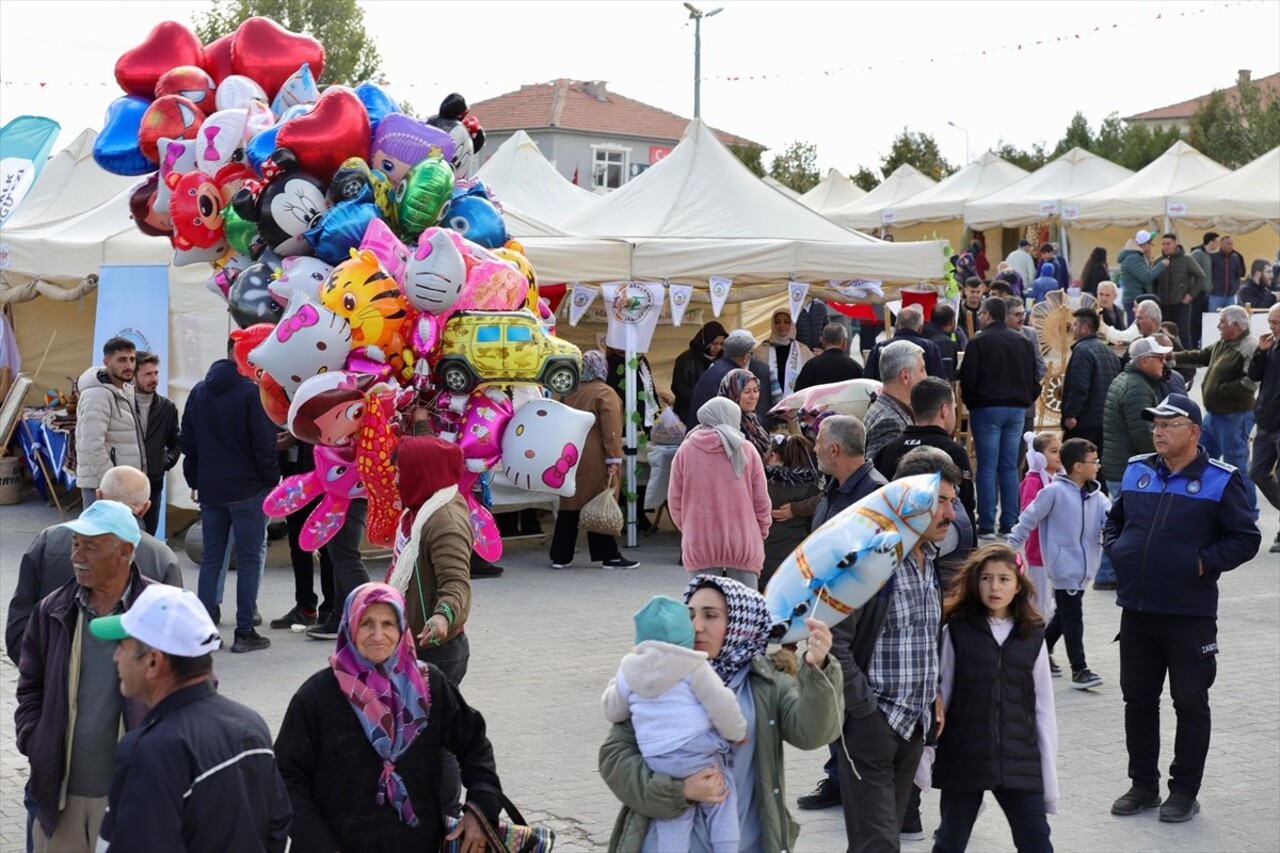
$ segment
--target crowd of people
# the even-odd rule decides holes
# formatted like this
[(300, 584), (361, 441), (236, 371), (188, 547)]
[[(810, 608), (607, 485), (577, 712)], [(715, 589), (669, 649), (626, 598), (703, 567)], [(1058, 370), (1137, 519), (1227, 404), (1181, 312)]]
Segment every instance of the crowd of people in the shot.
[[(1227, 239), (1210, 234), (1193, 253), (1143, 230), (1121, 254), (1118, 281), (1102, 276), (1106, 255), (1091, 257), (1084, 278), (1098, 305), (1074, 311), (1058, 428), (1033, 430), (1045, 369), (1026, 301), (1073, 284), (1053, 246), (1024, 243), (987, 280), (968, 276), (957, 304), (902, 308), (894, 333), (855, 359), (849, 329), (811, 299), (798, 317), (776, 311), (766, 340), (710, 322), (698, 330), (672, 372), (673, 412), (688, 430), (674, 457), (666, 499), (690, 579), (681, 600), (659, 596), (636, 612), (636, 646), (601, 699), (611, 730), (599, 753), (599, 774), (621, 804), (611, 850), (792, 850), (798, 834), (782, 778), (783, 744), (829, 751), (823, 779), (797, 802), (801, 809), (842, 808), (850, 851), (892, 850), (923, 835), (921, 794), (940, 791), (935, 851), (964, 850), (986, 790), (994, 793), (1019, 851), (1051, 851), (1049, 820), (1059, 805), (1053, 679), (1067, 675), (1053, 654), (1061, 639), (1074, 690), (1104, 687), (1085, 657), (1085, 590), (1111, 588), (1121, 609), (1119, 691), (1124, 707), (1129, 786), (1110, 809), (1122, 817), (1155, 808), (1167, 823), (1193, 818), (1208, 756), (1219, 578), (1260, 551), (1258, 493), (1280, 512), (1280, 304), (1268, 309), (1269, 333), (1254, 337), (1248, 310), (1272, 274), (1255, 264), (1249, 285)], [(268, 648), (256, 607), (268, 536), (262, 498), (285, 474), (315, 467), (310, 446), (276, 430), (228, 352), (193, 389), (182, 413), (157, 393), (158, 359), (115, 337), (81, 379), (76, 440), (84, 508), (77, 519), (39, 533), (23, 557), (6, 627), (7, 652), (19, 669), (16, 743), (31, 765), (25, 800), (34, 850), (362, 850), (441, 847), (481, 853), (506, 801), (483, 717), (463, 699), (473, 579), (502, 572), (475, 556), (459, 447), (433, 435), (421, 412), (406, 427), (397, 456), (402, 514), (385, 582), (373, 582), (361, 555), (365, 502), (354, 500), (338, 533), (319, 553), (321, 595), (314, 588), (316, 556), (302, 548), (290, 517), (295, 607), (269, 625), (335, 643), (327, 665), (297, 689), (274, 740), (259, 714), (218, 692), (214, 668), (224, 580), (233, 554), (237, 568), (232, 653)], [(762, 592), (787, 555), (809, 534), (894, 479), (940, 474), (933, 518), (876, 595), (834, 626), (809, 618), (803, 648), (768, 649), (772, 620)], [(554, 570), (571, 566), (584, 503), (617, 483), (624, 413), (613, 352), (585, 352), (581, 386), (563, 401), (593, 416), (577, 472), (578, 498), (562, 499), (548, 555)], [(155, 534), (164, 473), (179, 463), (199, 509), (203, 541), (196, 592), (184, 590), (176, 556)], [(790, 422), (771, 415), (774, 402), (797, 390), (866, 376), (882, 384), (863, 416), (811, 411)], [(1159, 711), (1167, 675), (1178, 725), (1165, 796), (1161, 796)], [(588, 531), (589, 559), (607, 569), (638, 568), (611, 536)], [(1195, 348), (1192, 307), (1202, 294), (1219, 318), (1219, 341)], [(1198, 403), (1187, 394), (1187, 369), (1202, 368)], [(956, 434), (966, 411), (973, 454)]]

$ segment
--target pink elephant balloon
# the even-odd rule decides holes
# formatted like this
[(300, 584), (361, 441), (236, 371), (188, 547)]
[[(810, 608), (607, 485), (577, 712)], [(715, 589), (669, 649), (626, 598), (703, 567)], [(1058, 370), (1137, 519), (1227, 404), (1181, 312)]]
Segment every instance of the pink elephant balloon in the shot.
[(474, 390), (469, 397), (463, 414), (457, 441), (464, 453), (467, 470), (479, 473), (488, 470), (498, 463), (501, 456), (501, 444), (503, 432), (514, 413), (511, 400), (501, 391), (491, 385)]

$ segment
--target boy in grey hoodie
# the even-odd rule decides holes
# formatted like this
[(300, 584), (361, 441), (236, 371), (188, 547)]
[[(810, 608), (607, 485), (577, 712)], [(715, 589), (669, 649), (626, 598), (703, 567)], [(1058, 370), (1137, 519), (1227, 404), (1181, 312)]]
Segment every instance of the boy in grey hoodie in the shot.
[(1061, 444), (1060, 457), (1063, 470), (1042, 490), (1022, 513), (1018, 523), (1006, 540), (1012, 547), (1022, 548), (1032, 530), (1038, 530), (1042, 556), (1054, 588), (1056, 611), (1046, 631), (1046, 643), (1051, 654), (1058, 637), (1064, 638), (1073, 674), (1071, 688), (1086, 689), (1101, 686), (1103, 680), (1087, 668), (1083, 642), (1083, 593), (1098, 570), (1101, 558), (1101, 532), (1111, 505), (1097, 480), (1100, 462), (1096, 445), (1084, 439), (1072, 438)]
[(611, 724), (632, 720), (637, 743), (651, 771), (682, 779), (715, 765), (720, 767), (728, 792), (721, 803), (699, 803), (676, 818), (653, 820), (657, 849), (667, 851), (690, 850), (695, 818), (703, 817), (715, 853), (738, 851), (739, 827), (733, 774), (724, 767), (723, 759), (730, 741), (739, 742), (746, 736), (747, 724), (734, 691), (724, 684), (708, 662), (707, 653), (693, 650), (694, 633), (687, 605), (666, 596), (656, 596), (635, 615), (637, 645), (635, 651), (625, 657), (602, 698), (603, 712)]

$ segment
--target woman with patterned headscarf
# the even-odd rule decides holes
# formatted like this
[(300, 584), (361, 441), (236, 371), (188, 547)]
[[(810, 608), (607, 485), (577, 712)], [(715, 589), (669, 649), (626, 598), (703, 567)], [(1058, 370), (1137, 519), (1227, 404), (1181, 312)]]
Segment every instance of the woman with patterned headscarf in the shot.
[[(775, 852), (793, 849), (799, 829), (788, 811), (782, 764), (782, 742), (807, 750), (821, 747), (839, 738), (844, 711), (842, 671), (839, 661), (829, 655), (831, 636), (828, 626), (817, 620), (808, 620), (808, 646), (795, 676), (785, 673), (765, 654), (771, 619), (763, 596), (731, 579), (700, 574), (691, 580), (684, 594), (695, 632), (694, 650), (705, 652), (720, 679), (735, 692), (748, 725), (748, 739), (731, 747), (730, 762), (737, 791), (754, 793), (740, 796), (740, 849)], [(721, 801), (726, 783), (719, 770), (713, 767), (679, 781), (650, 771), (639, 749), (631, 722), (615, 724), (599, 753), (599, 770), (605, 782), (624, 805), (616, 821), (609, 850), (656, 852), (652, 817), (676, 817), (696, 804)], [(693, 850), (711, 850), (710, 840), (705, 826), (695, 822)]]
[[(419, 664), (402, 594), (388, 584), (368, 583), (355, 588), (347, 598), (331, 664), (306, 680), (291, 700), (273, 749), (294, 812), (290, 833), (293, 849), (330, 851), (439, 850), (446, 833), (439, 789), (444, 751), (456, 756), (467, 784), (467, 797), (492, 824), (498, 820), (501, 787), (482, 715), (467, 704), (453, 684), (432, 664)], [(484, 832), (469, 812), (451, 837), (462, 836), (462, 849), (484, 849)]]
[(802, 367), (814, 355), (810, 349), (795, 338), (795, 328), (790, 310), (781, 309), (774, 312), (771, 319), (771, 337), (757, 348), (755, 357), (768, 364), (771, 387), (771, 399), (777, 401), (794, 392), (796, 380)]
[(761, 458), (767, 453), (770, 445), (769, 433), (762, 424), (756, 410), (761, 396), (760, 382), (751, 371), (744, 369), (735, 369), (727, 373), (721, 381), (718, 392), (718, 396), (727, 398), (737, 404), (742, 413), (740, 430), (756, 449)]
[[(564, 404), (592, 415), (596, 419), (585, 439), (576, 473), (576, 488), (573, 496), (561, 497), (549, 555), (552, 569), (564, 569), (572, 564), (577, 537), (580, 512), (583, 506), (606, 489), (611, 480), (615, 489), (620, 485), (620, 468), (622, 457), (623, 414), (618, 395), (605, 382), (608, 370), (606, 355), (598, 350), (583, 352), (579, 387), (563, 399)], [(606, 569), (633, 569), (639, 566), (638, 562), (622, 556), (614, 537), (589, 531), (587, 537), (590, 559)]]

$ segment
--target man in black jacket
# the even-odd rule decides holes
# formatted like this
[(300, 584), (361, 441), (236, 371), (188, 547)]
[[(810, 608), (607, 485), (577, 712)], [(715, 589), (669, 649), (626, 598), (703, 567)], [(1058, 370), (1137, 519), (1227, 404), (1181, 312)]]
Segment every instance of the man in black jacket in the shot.
[(1119, 358), (1098, 336), (1100, 325), (1099, 316), (1093, 308), (1081, 308), (1073, 313), (1072, 333), (1074, 341), (1063, 379), (1061, 416), (1065, 439), (1083, 438), (1093, 443), (1101, 454), (1103, 444), (1103, 413), (1108, 387), (1123, 368)]
[[(265, 496), (280, 481), (276, 442), (277, 431), (263, 409), (257, 386), (239, 372), (231, 357), (213, 362), (204, 380), (193, 387), (183, 415), (180, 439), (184, 476), (200, 505), (203, 545), (198, 587), (200, 598), (212, 616), (217, 609), (217, 585), (230, 534), (234, 533), (238, 569), (235, 640), (230, 651), (239, 653), (268, 648), (270, 641), (255, 631), (253, 622), (265, 549), (266, 516), (262, 507)], [(235, 342), (228, 340), (228, 357)]]
[[(1280, 510), (1280, 483), (1277, 479), (1277, 465), (1280, 461), (1280, 348), (1275, 344), (1280, 337), (1280, 303), (1270, 308), (1268, 314), (1269, 332), (1261, 335), (1257, 347), (1248, 367), (1247, 376), (1259, 385), (1255, 408), (1256, 431), (1249, 474), (1259, 491), (1275, 509)], [(1280, 532), (1270, 548), (1270, 553), (1280, 553)]]
[(879, 360), (882, 348), (895, 340), (908, 340), (920, 346), (924, 351), (925, 364), (928, 375), (950, 380), (950, 373), (944, 363), (940, 350), (924, 332), (923, 311), (917, 306), (904, 306), (897, 315), (897, 327), (892, 338), (878, 343), (868, 353), (864, 373), (865, 378), (880, 380), (879, 367)]
[(1190, 321), (1191, 307), (1196, 296), (1208, 289), (1208, 283), (1198, 262), (1185, 252), (1182, 246), (1178, 244), (1176, 234), (1168, 233), (1162, 237), (1162, 258), (1167, 264), (1163, 272), (1158, 275), (1154, 283), (1163, 318), (1177, 324), (1180, 339), (1189, 341), (1191, 337)]
[(1219, 251), (1210, 254), (1211, 270), (1208, 294), (1208, 307), (1210, 311), (1217, 312), (1229, 305), (1235, 304), (1235, 297), (1240, 284), (1245, 275), (1245, 261), (1243, 255), (1234, 249), (1234, 242), (1232, 236), (1224, 235), (1219, 240)]
[(905, 455), (917, 447), (934, 447), (946, 453), (960, 470), (963, 480), (958, 489), (958, 497), (972, 524), (974, 520), (976, 505), (970, 458), (965, 450), (953, 437), (957, 420), (957, 410), (954, 392), (949, 382), (933, 377), (927, 377), (912, 388), (911, 405), (916, 423), (907, 426), (902, 434), (880, 449), (874, 461), (876, 469), (887, 478), (894, 478), (900, 462)]
[(157, 392), (159, 381), (159, 355), (145, 351), (137, 353), (134, 381), (137, 411), (143, 436), (147, 471), (151, 486), (150, 506), (143, 518), (147, 533), (156, 535), (160, 516), (164, 508), (161, 498), (166, 472), (176, 465), (179, 458), (179, 416), (175, 404)]
[(955, 382), (958, 378), (958, 354), (962, 347), (962, 342), (957, 339), (957, 331), (956, 312), (953, 306), (944, 302), (938, 302), (931, 311), (930, 321), (923, 326), (923, 334), (937, 347), (940, 354), (946, 379)]
[(838, 323), (830, 323), (823, 329), (822, 336), (823, 351), (805, 364), (796, 379), (795, 390), (800, 391), (810, 387), (853, 379), (862, 378), (864, 369), (846, 353), (848, 342), (848, 331)]
[(1026, 409), (1038, 399), (1041, 389), (1036, 377), (1036, 354), (1029, 340), (1005, 325), (1007, 304), (1001, 297), (990, 297), (983, 304), (984, 330), (968, 343), (961, 366), (960, 377), (962, 396), (970, 412), (970, 423), (976, 446), (979, 479), (977, 485), (978, 517), (978, 536), (987, 539), (994, 538), (998, 502), (1000, 506), (1000, 528), (1003, 533), (1012, 530), (1020, 514), (1017, 468)]
[(254, 711), (217, 693), (212, 683), (213, 653), (221, 644), (221, 637), (197, 597), (189, 591), (154, 584), (142, 592), (127, 613), (94, 619), (88, 627), (94, 637), (117, 645), (115, 656), (122, 694), (150, 709), (141, 723), (118, 744), (99, 849), (216, 851), (253, 850), (284, 853), (292, 816), (291, 802), (275, 762), (270, 733), (263, 719)]

